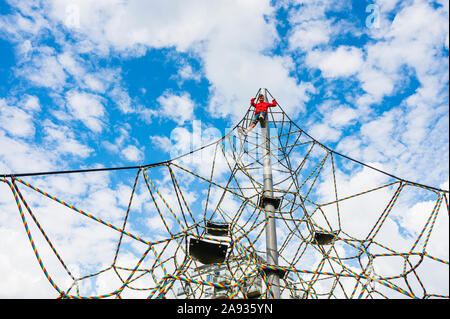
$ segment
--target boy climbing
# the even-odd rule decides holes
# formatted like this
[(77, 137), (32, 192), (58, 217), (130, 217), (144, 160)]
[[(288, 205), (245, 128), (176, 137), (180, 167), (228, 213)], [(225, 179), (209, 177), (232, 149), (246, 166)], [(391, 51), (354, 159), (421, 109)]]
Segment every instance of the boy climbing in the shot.
[(264, 101), (265, 99), (263, 94), (260, 94), (258, 97), (259, 104), (254, 102), (255, 98), (251, 98), (251, 106), (255, 107), (255, 112), (252, 123), (251, 124), (247, 129), (239, 128), (239, 130), (243, 135), (247, 135), (256, 125), (258, 121), (265, 121), (267, 118), (267, 111), (268, 107), (273, 107), (277, 105), (277, 104), (274, 98), (271, 103), (269, 103)]

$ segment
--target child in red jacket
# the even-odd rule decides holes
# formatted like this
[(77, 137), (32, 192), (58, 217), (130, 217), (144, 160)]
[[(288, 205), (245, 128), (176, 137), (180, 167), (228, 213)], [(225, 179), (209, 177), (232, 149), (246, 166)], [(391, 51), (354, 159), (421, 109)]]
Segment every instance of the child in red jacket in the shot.
[(241, 133), (245, 135), (247, 135), (256, 125), (258, 121), (265, 121), (267, 118), (267, 111), (268, 107), (273, 107), (277, 105), (277, 104), (274, 98), (272, 101), (272, 103), (264, 102), (264, 95), (260, 94), (258, 98), (259, 102), (260, 103), (254, 103), (255, 98), (251, 98), (251, 106), (255, 107), (255, 112), (252, 123), (251, 124), (246, 130), (241, 128), (239, 128)]

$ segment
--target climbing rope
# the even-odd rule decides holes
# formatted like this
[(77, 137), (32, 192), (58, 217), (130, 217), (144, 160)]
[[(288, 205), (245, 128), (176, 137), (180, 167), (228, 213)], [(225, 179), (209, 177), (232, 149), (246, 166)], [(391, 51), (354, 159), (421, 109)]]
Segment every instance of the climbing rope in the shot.
[[(249, 298), (248, 288), (259, 284), (259, 298), (274, 297), (274, 286), (278, 287), (283, 298), (449, 298), (448, 287), (437, 287), (427, 273), (448, 278), (449, 265), (448, 254), (438, 255), (435, 247), (439, 238), (435, 236), (437, 228), (443, 229), (448, 242), (448, 191), (405, 180), (349, 158), (332, 150), (315, 140), (293, 122), (279, 106), (269, 111), (271, 124), (278, 134), (270, 137), (274, 172), (274, 193), (280, 200), (280, 208), (272, 215), (277, 224), (279, 265), (268, 264), (265, 259), (264, 232), (268, 223), (265, 208), (260, 205), (263, 189), (261, 152), (258, 141), (262, 139), (256, 128), (243, 140), (233, 130), (221, 139), (188, 154), (211, 150), (214, 155), (203, 159), (202, 168), (209, 167), (208, 173), (192, 164), (182, 164), (183, 156), (163, 162), (144, 166), (22, 174), (6, 174), (0, 178), (11, 190), (28, 239), (41, 270), (60, 298), (123, 298), (127, 292), (141, 293), (148, 298), (208, 298), (221, 292), (229, 298)], [(30, 196), (47, 198), (67, 208), (70, 212), (84, 217), (85, 222), (95, 222), (118, 234), (110, 265), (99, 265), (94, 272), (82, 273), (64, 260), (64, 252), (60, 252), (59, 238), (54, 238), (46, 232), (44, 223), (39, 220), (39, 206), (36, 210), (27, 202), (25, 188)], [(49, 193), (24, 179), (47, 175), (100, 172), (132, 172), (129, 198), (120, 223), (111, 222)], [(373, 187), (362, 186), (357, 191), (345, 189), (343, 180), (345, 161), (362, 169), (374, 170), (382, 175), (381, 183)], [(227, 246), (227, 253), (222, 263), (204, 266), (192, 253), (189, 243), (193, 239)], [(97, 278), (111, 272), (118, 280), (118, 286), (110, 292), (86, 295), (83, 282)], [(399, 218), (407, 218), (407, 210), (418, 204), (433, 201), (432, 209), (422, 211), (424, 224), (414, 230), (400, 228)], [(46, 242), (67, 276), (68, 280), (57, 279), (48, 269), (39, 251)], [(157, 234), (142, 231), (133, 218), (141, 222), (150, 217), (161, 222)], [(122, 265), (121, 256), (131, 254), (136, 258), (132, 267)], [(149, 206), (139, 212), (132, 205), (144, 197)], [(248, 125), (254, 115), (250, 108), (238, 125)], [(46, 241), (36, 241), (29, 223), (33, 224)], [(268, 273), (277, 273), (280, 279), (279, 284), (268, 283)], [(352, 216), (368, 222), (364, 225), (353, 225)], [(225, 231), (223, 227), (207, 225), (227, 225), (225, 238), (212, 234)], [(144, 247), (139, 254), (128, 246)], [(397, 234), (390, 233), (396, 224)], [(211, 277), (216, 271), (222, 274)], [(394, 242), (386, 242), (388, 236)], [(399, 246), (397, 241), (406, 243)]]

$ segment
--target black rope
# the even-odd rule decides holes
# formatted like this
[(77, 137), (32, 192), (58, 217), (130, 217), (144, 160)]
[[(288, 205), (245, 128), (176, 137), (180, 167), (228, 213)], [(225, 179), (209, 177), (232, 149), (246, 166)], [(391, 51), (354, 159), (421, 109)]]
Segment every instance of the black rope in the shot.
[[(425, 187), (431, 189), (441, 192), (449, 193), (449, 191), (430, 186), (415, 182), (412, 182), (396, 176), (387, 172), (374, 167), (355, 159), (348, 156), (340, 153), (330, 148), (316, 140), (294, 122), (287, 114), (279, 104), (277, 101), (277, 104), (286, 116), (290, 122), (299, 129), (307, 136), (311, 139), (316, 143), (327, 150), (337, 155), (345, 158), (349, 160), (377, 171), (393, 178), (403, 182), (416, 185), (421, 187)], [(272, 98), (274, 98), (270, 92), (266, 89)]]
[(66, 170), (55, 171), (41, 172), (26, 173), (12, 174), (4, 174), (0, 175), (1, 178), (16, 177), (37, 176), (46, 175), (67, 174), (76, 173), (95, 172), (104, 171), (123, 170), (145, 168), (163, 165), (169, 162), (169, 161), (162, 162), (151, 164), (138, 166), (118, 167), (97, 168), (93, 169)]
[[(90, 169), (68, 170), (29, 173), (9, 174), (2, 174), (0, 177), (4, 178), (48, 175), (65, 174), (78, 173), (95, 172), (106, 171), (123, 170), (145, 168), (167, 164), (171, 162), (199, 151), (216, 144), (222, 141), (243, 122), (244, 118), (242, 118), (230, 131), (229, 133), (225, 135), (217, 141), (208, 144), (174, 158), (162, 162), (138, 166), (118, 167), (114, 167)], [(290, 122), (316, 143), (327, 150), (337, 155), (386, 175), (403, 182), (431, 189), (440, 192), (449, 193), (449, 191), (415, 182), (412, 182), (396, 176), (387, 172), (340, 153), (330, 148), (316, 140), (300, 127), (290, 118), (277, 101), (278, 106)], [(274, 100), (273, 96), (267, 88), (266, 90)], [(258, 89), (255, 98), (259, 93), (261, 89)]]

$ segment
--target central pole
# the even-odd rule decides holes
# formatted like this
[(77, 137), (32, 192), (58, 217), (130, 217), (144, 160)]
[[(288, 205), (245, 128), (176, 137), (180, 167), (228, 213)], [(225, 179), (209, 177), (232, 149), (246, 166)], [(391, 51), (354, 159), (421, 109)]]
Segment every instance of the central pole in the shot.
[[(273, 198), (273, 183), (270, 146), (270, 134), (268, 122), (268, 113), (266, 119), (261, 125), (262, 135), (262, 139), (263, 171), (263, 193), (265, 198)], [(264, 203), (264, 209), (266, 213), (267, 224), (266, 229), (266, 252), (267, 264), (275, 266), (278, 266), (278, 255), (276, 231), (276, 221), (274, 217), (274, 213), (276, 209), (272, 201), (265, 200)], [(273, 296), (269, 293), (266, 298), (271, 298), (280, 299), (279, 278), (278, 272), (268, 271), (267, 273), (268, 285), (273, 294)], [(267, 102), (267, 96), (266, 89), (262, 88), (260, 92), (264, 97), (265, 102)]]

